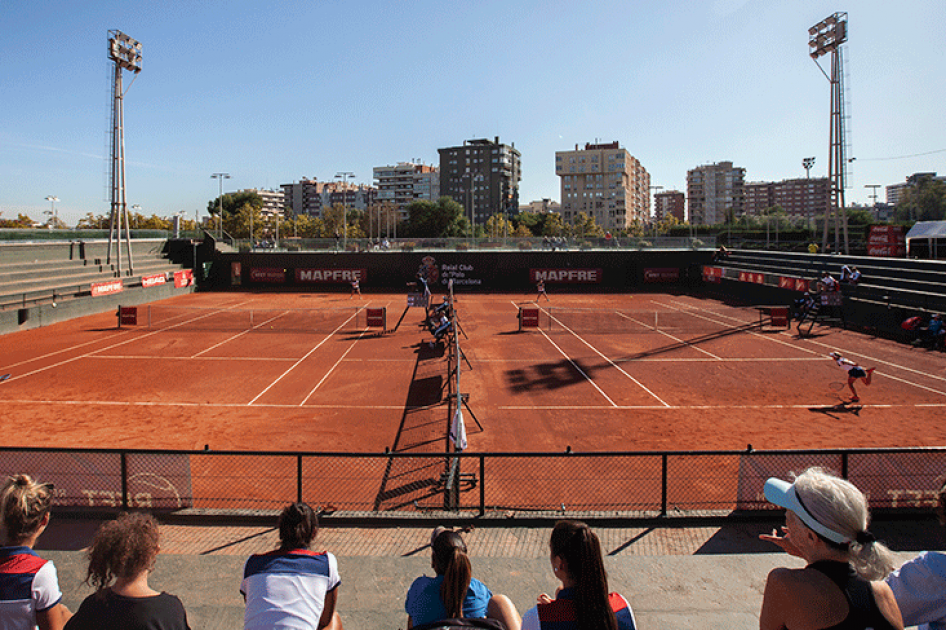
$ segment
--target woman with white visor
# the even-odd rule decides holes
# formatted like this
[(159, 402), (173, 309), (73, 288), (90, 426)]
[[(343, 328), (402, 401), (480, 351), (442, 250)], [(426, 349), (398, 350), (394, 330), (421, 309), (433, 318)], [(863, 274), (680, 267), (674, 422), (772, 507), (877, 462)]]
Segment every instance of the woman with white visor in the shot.
[(775, 543), (789, 554), (804, 559), (808, 565), (799, 569), (778, 568), (771, 571), (767, 579), (760, 618), (760, 630), (863, 630), (869, 628), (876, 630), (902, 629), (903, 623), (891, 589), (880, 580), (894, 567), (893, 555), (867, 531), (869, 517), (866, 498), (853, 484), (817, 468), (810, 468), (796, 478), (793, 484), (773, 477), (766, 481), (764, 491), (766, 500), (786, 509), (786, 524), (780, 537), (775, 531), (770, 535), (761, 535), (760, 539)]

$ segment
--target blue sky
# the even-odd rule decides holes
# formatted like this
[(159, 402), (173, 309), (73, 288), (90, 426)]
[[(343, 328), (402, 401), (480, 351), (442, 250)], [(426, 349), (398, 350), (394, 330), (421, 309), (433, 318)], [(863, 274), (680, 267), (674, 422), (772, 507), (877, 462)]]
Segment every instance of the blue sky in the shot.
[(48, 194), (58, 196), (57, 212), (70, 225), (87, 213), (107, 214), (111, 71), (107, 55), (108, 30), (117, 28), (143, 43), (143, 68), (125, 96), (127, 200), (145, 214), (202, 213), (219, 188), (211, 172), (230, 172), (225, 190), (271, 188), (305, 177), (331, 179), (337, 171), (353, 171), (357, 182), (371, 183), (372, 167), (415, 159), (438, 164), (438, 147), (461, 145), (465, 139), (499, 137), (522, 152), (521, 202), (560, 195), (553, 154), (587, 142), (617, 140), (649, 170), (654, 185), (685, 190), (686, 171), (701, 164), (730, 160), (746, 169), (749, 182), (803, 177), (802, 157), (816, 156), (812, 176), (827, 175), (830, 85), (807, 53), (807, 28), (836, 11), (849, 11), (850, 40), (846, 53), (852, 167), (848, 200), (870, 203), (868, 184), (891, 185), (918, 171), (946, 172), (946, 85), (942, 26), (946, 20), (943, 0), (859, 0), (848, 7), (817, 0), (759, 0), (567, 1), (387, 2), (315, 0), (153, 2), (2, 0), (0, 4), (0, 212), (5, 219), (22, 212), (42, 220)]

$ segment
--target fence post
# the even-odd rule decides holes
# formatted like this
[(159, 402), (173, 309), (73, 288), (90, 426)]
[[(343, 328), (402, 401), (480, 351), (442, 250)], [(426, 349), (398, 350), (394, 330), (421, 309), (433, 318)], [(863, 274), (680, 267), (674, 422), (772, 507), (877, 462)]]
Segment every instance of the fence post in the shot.
[(302, 490), (302, 454), (297, 455), (297, 497), (296, 501), (300, 503), (302, 502), (303, 491)]
[(127, 453), (123, 450), (120, 455), (121, 481), (122, 509), (126, 511), (128, 510), (128, 490), (127, 457)]
[(661, 457), (662, 463), (662, 483), (661, 516), (667, 516), (668, 490), (668, 456), (665, 452)]
[(848, 478), (848, 473), (849, 453), (846, 451), (842, 452), (841, 465), (841, 478), (847, 480)]
[(479, 516), (485, 516), (485, 475), (484, 477), (485, 469), (485, 456), (481, 454), (479, 457), (480, 496), (479, 501)]

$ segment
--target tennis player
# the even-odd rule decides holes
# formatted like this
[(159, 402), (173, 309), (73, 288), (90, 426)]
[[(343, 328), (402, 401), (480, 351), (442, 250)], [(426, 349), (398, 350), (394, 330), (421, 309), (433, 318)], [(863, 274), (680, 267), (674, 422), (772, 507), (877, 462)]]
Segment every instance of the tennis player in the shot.
[(828, 355), (836, 362), (839, 367), (847, 372), (848, 378), (847, 384), (852, 393), (852, 397), (851, 402), (858, 402), (859, 398), (855, 389), (854, 384), (857, 379), (861, 379), (867, 387), (871, 384), (872, 376), (875, 368), (870, 368), (866, 369), (861, 367), (854, 362), (841, 356), (838, 352), (833, 352)]
[(540, 297), (545, 296), (547, 302), (551, 302), (546, 292), (545, 284), (544, 280), (540, 279), (537, 283), (537, 296), (535, 301), (538, 302)]
[(360, 281), (356, 278), (351, 281), (351, 292), (350, 299), (352, 299), (356, 294), (361, 296), (360, 287)]

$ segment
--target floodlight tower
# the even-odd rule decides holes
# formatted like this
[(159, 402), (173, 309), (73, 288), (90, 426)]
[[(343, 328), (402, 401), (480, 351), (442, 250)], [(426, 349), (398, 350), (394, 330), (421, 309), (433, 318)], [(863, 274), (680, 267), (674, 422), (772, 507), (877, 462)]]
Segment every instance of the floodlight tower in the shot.
[(116, 268), (118, 275), (122, 275), (120, 250), (122, 222), (124, 221), (129, 273), (133, 273), (133, 266), (130, 239), (130, 223), (126, 202), (123, 115), (123, 102), (122, 71), (127, 70), (137, 75), (141, 70), (141, 44), (118, 30), (109, 30), (109, 57), (114, 63), (113, 103), (111, 115), (112, 120), (110, 185), (111, 191), (110, 229), (107, 253), (107, 264), (111, 263), (112, 244), (114, 240), (116, 248)]
[[(834, 245), (837, 253), (839, 244), (839, 230), (843, 225), (844, 252), (849, 253), (848, 233), (844, 199), (844, 192), (846, 185), (845, 170), (848, 162), (845, 158), (845, 133), (843, 67), (842, 45), (847, 41), (847, 13), (838, 11), (809, 29), (809, 53), (831, 85), (830, 147), (829, 148), (829, 180), (831, 187), (831, 201), (826, 213), (823, 233), (822, 252), (827, 250), (829, 213), (834, 221)], [(831, 54), (831, 75), (827, 74), (818, 62), (819, 57)]]

